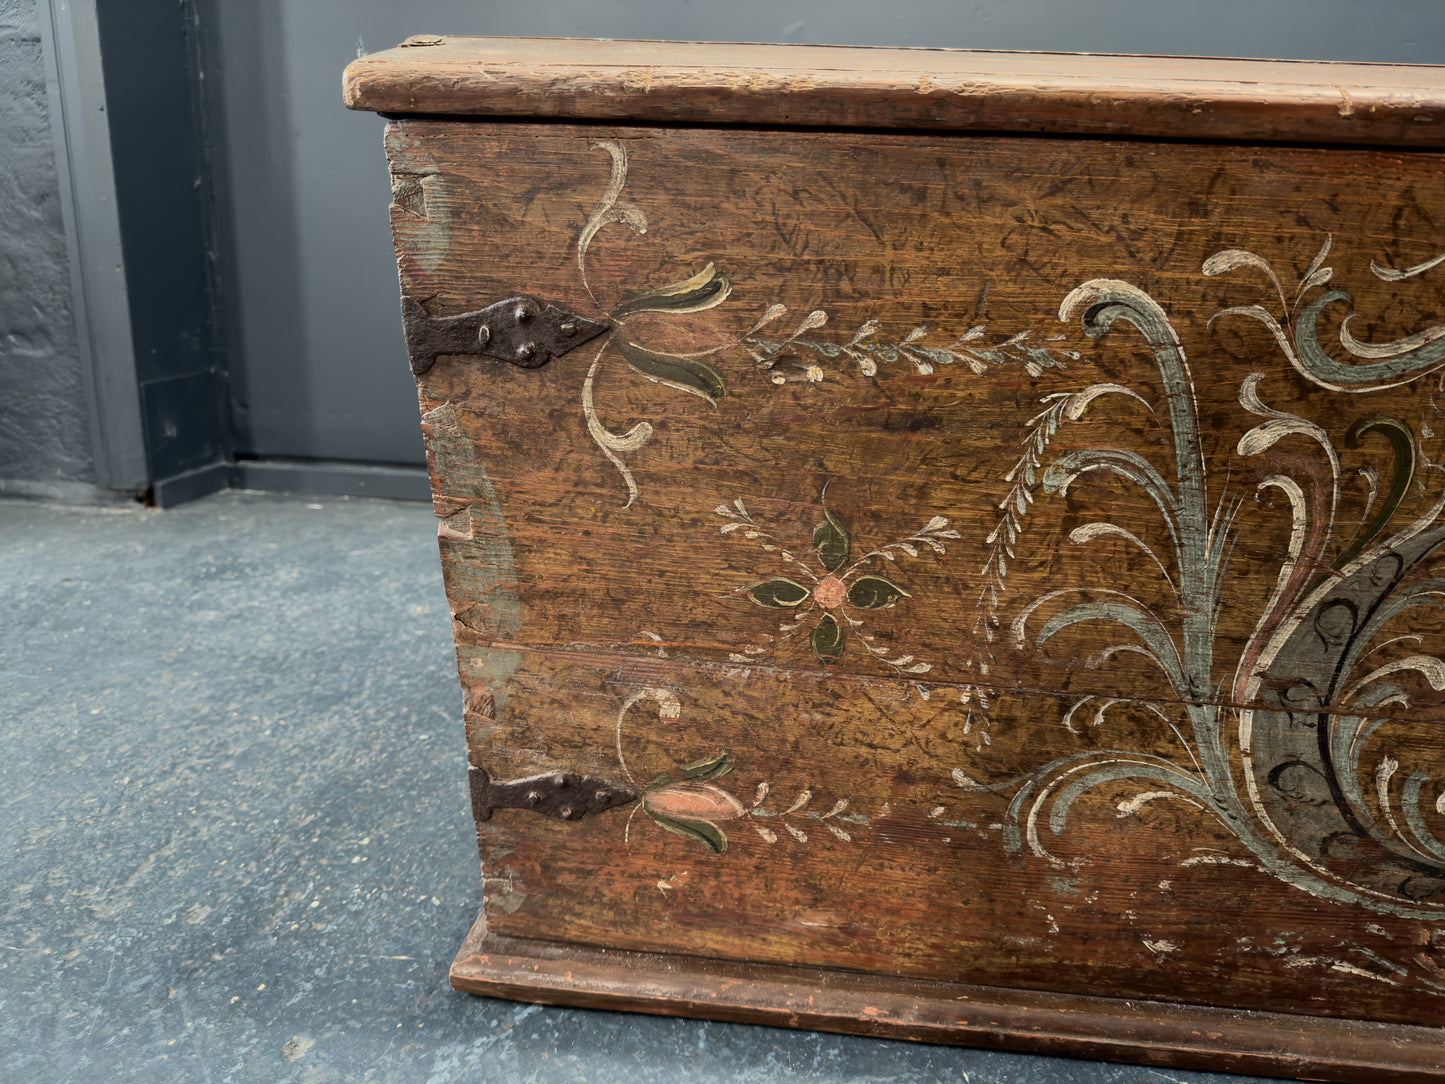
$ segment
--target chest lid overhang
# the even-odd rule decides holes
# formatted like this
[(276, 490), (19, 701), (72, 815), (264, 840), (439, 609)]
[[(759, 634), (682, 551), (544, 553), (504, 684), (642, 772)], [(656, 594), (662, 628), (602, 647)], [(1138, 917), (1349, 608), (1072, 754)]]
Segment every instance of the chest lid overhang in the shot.
[(391, 115), (448, 115), (606, 122), (1018, 132), (1123, 137), (1373, 145), (1424, 148), (1445, 146), (1445, 66), (907, 48), (418, 35), (398, 47), (358, 58), (344, 72), (346, 106)]

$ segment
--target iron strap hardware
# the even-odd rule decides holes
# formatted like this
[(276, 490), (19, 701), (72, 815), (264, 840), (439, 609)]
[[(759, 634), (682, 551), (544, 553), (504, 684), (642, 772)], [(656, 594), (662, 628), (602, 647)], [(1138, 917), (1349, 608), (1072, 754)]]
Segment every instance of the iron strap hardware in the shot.
[(571, 771), (559, 771), (512, 781), (495, 782), (483, 768), (471, 765), (468, 772), (474, 817), (479, 822), (488, 820), (496, 809), (523, 809), (565, 821), (573, 821), (636, 801), (639, 795), (632, 787)]
[(432, 317), (412, 298), (402, 297), (403, 325), (412, 372), (418, 376), (430, 370), (439, 355), (483, 355), (512, 363), (523, 368), (534, 369), (607, 331), (611, 323), (584, 318), (562, 307), (518, 295), (495, 303), (482, 309), (446, 317)]

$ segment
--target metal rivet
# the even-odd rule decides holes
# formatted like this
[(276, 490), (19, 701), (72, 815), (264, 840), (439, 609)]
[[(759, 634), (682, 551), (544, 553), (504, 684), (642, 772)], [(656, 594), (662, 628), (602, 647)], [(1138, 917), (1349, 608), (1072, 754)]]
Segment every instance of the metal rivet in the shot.
[(526, 799), (528, 805), (534, 807), (540, 804), (542, 800), (541, 794), (535, 790), (527, 792)]
[(569, 321), (561, 324), (558, 330), (565, 337), (573, 337), (579, 329), (575, 323)]
[(561, 788), (567, 786), (569, 782), (568, 777), (562, 773), (558, 773), (553, 776), (551, 780), (555, 788)]
[(575, 819), (576, 814), (572, 807), (568, 806), (560, 809), (559, 814), (562, 819), (567, 820)]
[(486, 345), (489, 341), (491, 337), (491, 333), (489, 327), (484, 324), (479, 326), (477, 335), (478, 341), (481, 345)]
[(523, 361), (531, 360), (536, 356), (537, 348), (535, 342), (529, 341), (523, 343), (517, 347), (516, 356)]
[(530, 320), (533, 314), (531, 308), (525, 305), (518, 305), (514, 311), (514, 316), (517, 322), (524, 323)]

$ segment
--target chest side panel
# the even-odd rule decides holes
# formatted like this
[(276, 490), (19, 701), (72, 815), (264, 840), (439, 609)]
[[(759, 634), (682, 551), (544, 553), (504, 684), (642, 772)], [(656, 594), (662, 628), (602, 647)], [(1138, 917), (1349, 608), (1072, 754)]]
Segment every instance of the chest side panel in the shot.
[(1442, 475), (1438, 467), (1445, 306), (1438, 157), (1424, 154), (987, 137), (544, 126), (403, 120), (388, 129), (394, 226), (464, 689), (491, 930), (514, 936), (1004, 985), (1438, 1023), (1445, 993), (1445, 775), (1439, 734)]

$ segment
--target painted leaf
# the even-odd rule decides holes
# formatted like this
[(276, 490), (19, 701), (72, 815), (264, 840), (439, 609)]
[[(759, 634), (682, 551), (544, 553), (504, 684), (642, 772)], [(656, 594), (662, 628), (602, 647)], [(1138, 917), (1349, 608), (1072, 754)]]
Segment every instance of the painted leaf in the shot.
[(859, 609), (870, 610), (890, 606), (901, 598), (911, 597), (910, 593), (898, 585), (882, 576), (861, 576), (848, 590), (848, 600), (851, 605)]
[(810, 598), (811, 592), (808, 587), (786, 578), (779, 577), (753, 585), (747, 590), (747, 597), (757, 605), (771, 608), (790, 608), (798, 606)]
[(767, 324), (778, 318), (787, 311), (786, 306), (780, 303), (773, 303), (750, 329), (746, 332), (744, 337), (750, 337)]
[(1381, 509), (1353, 543), (1340, 554), (1332, 566), (1338, 570), (1343, 568), (1380, 535), (1394, 516), (1408, 492), (1416, 473), (1417, 457), (1413, 432), (1405, 422), (1388, 416), (1379, 415), (1356, 421), (1347, 434), (1346, 445), (1352, 449), (1360, 447), (1361, 438), (1368, 433), (1375, 432), (1386, 437), (1394, 454), (1394, 468), (1389, 492)]
[[(1176, 689), (1183, 696), (1189, 696), (1189, 686), (1178, 650), (1168, 630), (1154, 613), (1131, 603), (1112, 601), (1100, 601), (1078, 604), (1056, 614), (1047, 621), (1036, 638), (1036, 645), (1041, 646), (1062, 630), (1080, 622), (1116, 622), (1133, 631), (1141, 640), (1144, 651), (1164, 672)], [(1022, 633), (1022, 626), (1016, 618), (1012, 629), (1017, 643)]]
[(673, 834), (702, 843), (715, 853), (724, 853), (727, 848), (727, 838), (724, 832), (715, 825), (702, 821), (680, 820), (653, 813), (649, 810), (649, 815), (659, 827)]
[(688, 764), (679, 769), (683, 778), (689, 780), (705, 780), (724, 775), (731, 771), (734, 765), (733, 758), (728, 751), (724, 750), (712, 756)]
[(811, 634), (811, 645), (814, 653), (823, 664), (832, 665), (842, 656), (845, 644), (845, 632), (831, 614), (825, 614)]
[(1445, 253), (1419, 264), (1405, 269), (1395, 269), (1383, 267), (1372, 260), (1370, 264), (1370, 270), (1377, 277), (1384, 281), (1401, 281), (1423, 273), (1445, 262)]
[(1202, 273), (1207, 276), (1217, 276), (1244, 266), (1256, 268), (1267, 275), (1282, 298), (1284, 293), (1283, 287), (1271, 264), (1251, 251), (1239, 249), (1229, 249), (1217, 252), (1208, 257), (1202, 266)]
[(827, 313), (822, 310), (812, 310), (803, 320), (789, 337), (790, 342), (797, 339), (806, 332), (825, 326), (828, 320)]
[(726, 299), (731, 291), (731, 281), (710, 261), (702, 271), (688, 279), (662, 287), (634, 294), (623, 300), (611, 315), (621, 317), (632, 313), (654, 311), (683, 314), (702, 311), (716, 306)]
[(722, 376), (716, 369), (698, 360), (652, 351), (620, 337), (615, 340), (620, 353), (632, 368), (655, 381), (701, 397), (711, 402), (726, 395), (726, 387)]
[(1027, 351), (1030, 361), (1041, 372), (1047, 369), (1061, 367), (1047, 349), (1038, 347), (1027, 347)]
[(819, 554), (820, 561), (827, 572), (834, 572), (847, 561), (850, 550), (850, 541), (847, 531), (841, 523), (829, 510), (825, 509), (825, 522), (817, 527), (813, 536), (813, 544)]

